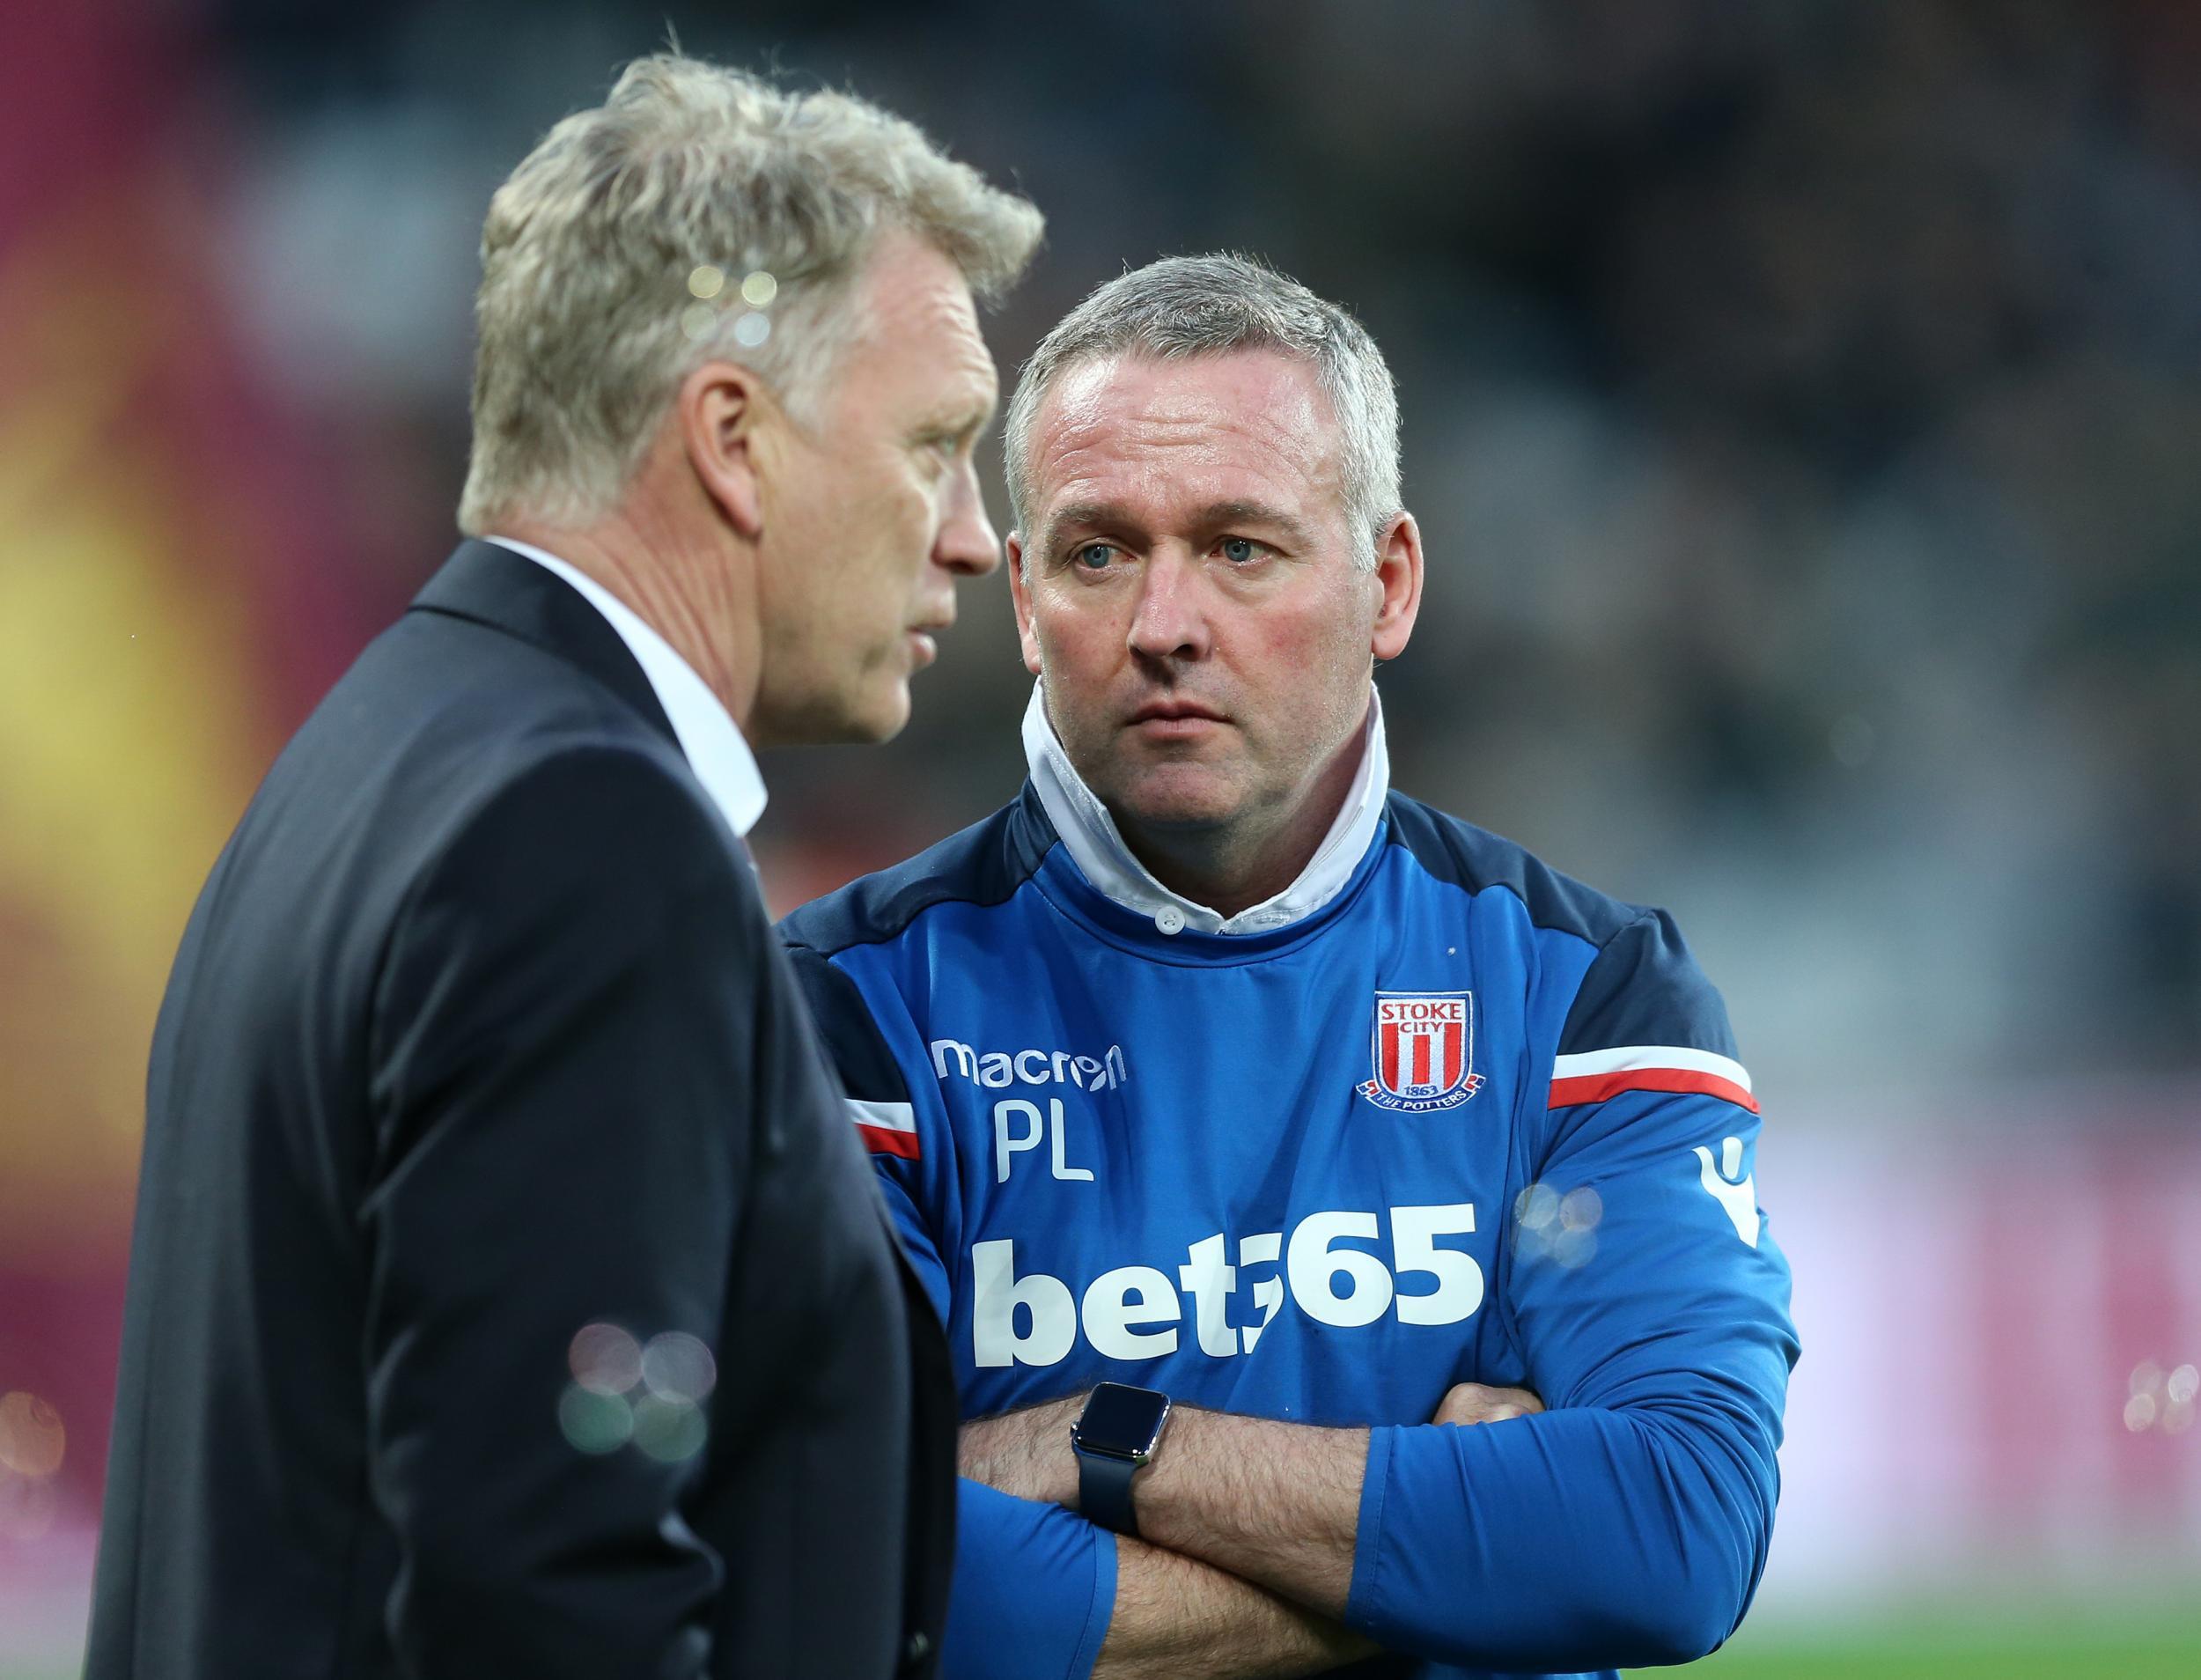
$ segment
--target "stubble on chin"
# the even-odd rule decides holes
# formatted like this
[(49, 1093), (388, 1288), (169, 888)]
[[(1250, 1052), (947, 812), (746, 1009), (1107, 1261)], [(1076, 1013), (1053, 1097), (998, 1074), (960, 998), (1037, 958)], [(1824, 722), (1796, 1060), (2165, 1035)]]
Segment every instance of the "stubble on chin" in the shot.
[(1240, 780), (1227, 767), (1201, 758), (1156, 758), (1121, 767), (1114, 795), (1101, 793), (1103, 802), (1137, 826), (1159, 830), (1200, 829), (1221, 825), (1235, 815), (1243, 796)]

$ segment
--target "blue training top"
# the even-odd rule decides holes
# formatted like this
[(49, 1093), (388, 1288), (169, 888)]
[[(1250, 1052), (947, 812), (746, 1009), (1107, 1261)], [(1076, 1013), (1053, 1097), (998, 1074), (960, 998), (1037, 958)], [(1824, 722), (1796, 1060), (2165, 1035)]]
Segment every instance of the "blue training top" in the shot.
[[(1571, 1674), (1693, 1660), (1738, 1625), (1763, 1571), (1772, 1525), (1785, 1382), (1797, 1354), (1787, 1269), (1754, 1198), (1758, 1113), (1719, 999), (1664, 913), (1617, 903), (1548, 868), (1518, 846), (1389, 791), (1380, 711), (1354, 800), (1294, 891), (1226, 923), (1145, 877), (1063, 759), (1034, 699), (1033, 779), (1009, 807), (921, 855), (796, 911), (783, 929), (907, 1246), (947, 1328), (968, 1418), (1130, 1382), (1204, 1408), (1372, 1431), (1346, 1621), (1402, 1656), (1366, 1670), (1418, 1677)], [(1078, 1516), (965, 1482), (944, 1676), (1085, 1676), (1114, 1606), (1114, 1538)], [(1462, 1429), (1426, 1422), (1450, 1386), (1464, 1381), (1533, 1388), (1550, 1409), (1536, 1417)]]

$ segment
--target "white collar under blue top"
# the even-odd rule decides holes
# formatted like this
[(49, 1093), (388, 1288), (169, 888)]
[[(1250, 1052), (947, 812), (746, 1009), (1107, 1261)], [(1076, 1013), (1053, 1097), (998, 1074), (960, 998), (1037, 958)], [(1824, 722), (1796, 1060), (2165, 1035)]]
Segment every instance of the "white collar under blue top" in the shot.
[(1388, 748), (1380, 701), (1373, 690), (1360, 763), (1346, 798), (1324, 838), (1299, 877), (1279, 894), (1229, 917), (1184, 897), (1162, 885), (1128, 849), (1110, 814), (1071, 766), (1046, 713), (1041, 688), (1036, 684), (1021, 726), (1029, 771), (1042, 804), (1067, 851), (1089, 883), (1115, 903), (1152, 918), (1158, 930), (1173, 935), (1186, 929), (1226, 935), (1267, 932), (1300, 920), (1324, 907), (1345, 887), (1366, 854), (1381, 819), (1389, 788)]
[(503, 535), (485, 539), (541, 564), (574, 588), (606, 619), (639, 664), (669, 722), (691, 770), (737, 836), (746, 836), (762, 814), (768, 797), (754, 754), (727, 711), (704, 682), (658, 631), (598, 581), (540, 548)]

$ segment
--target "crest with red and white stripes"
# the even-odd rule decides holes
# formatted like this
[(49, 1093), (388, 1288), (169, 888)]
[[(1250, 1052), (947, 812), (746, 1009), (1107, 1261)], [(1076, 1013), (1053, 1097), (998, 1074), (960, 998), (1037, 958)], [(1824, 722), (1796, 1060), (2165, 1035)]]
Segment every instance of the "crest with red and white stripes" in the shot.
[(1417, 1112), (1451, 1108), (1469, 1099), (1484, 1081), (1473, 1069), (1473, 1002), (1470, 991), (1439, 993), (1378, 992), (1375, 996), (1371, 1050), (1374, 1078), (1358, 1086), (1358, 1093), (1380, 1108), (1396, 1111)]

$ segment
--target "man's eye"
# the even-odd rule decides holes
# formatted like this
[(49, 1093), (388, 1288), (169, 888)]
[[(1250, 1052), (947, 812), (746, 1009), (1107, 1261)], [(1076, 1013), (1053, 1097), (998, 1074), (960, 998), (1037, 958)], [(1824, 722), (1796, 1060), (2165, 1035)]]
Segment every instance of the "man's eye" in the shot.
[(1225, 558), (1235, 564), (1245, 564), (1259, 558), (1266, 551), (1265, 545), (1250, 539), (1240, 537), (1227, 537), (1219, 543), (1219, 549)]
[(1093, 542), (1081, 546), (1073, 552), (1072, 561), (1078, 568), (1096, 571), (1105, 569), (1108, 566), (1115, 550), (1112, 545), (1102, 542)]

